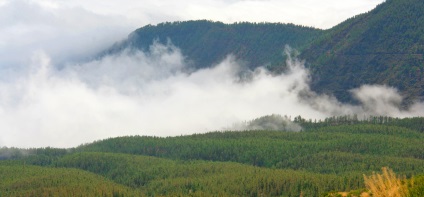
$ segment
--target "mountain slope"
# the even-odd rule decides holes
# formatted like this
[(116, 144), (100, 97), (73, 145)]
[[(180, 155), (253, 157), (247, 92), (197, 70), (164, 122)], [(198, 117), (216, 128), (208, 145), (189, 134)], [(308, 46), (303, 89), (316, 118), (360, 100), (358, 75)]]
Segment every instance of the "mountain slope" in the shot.
[[(113, 153), (91, 153), (88, 152), (72, 154), (64, 157), (59, 160), (57, 165), (68, 168), (77, 168), (101, 175), (110, 179), (118, 183), (123, 184), (135, 189), (139, 189), (145, 196), (298, 196), (301, 192), (306, 196), (319, 196), (328, 191), (328, 188), (337, 189), (355, 188), (359, 185), (362, 185), (361, 174), (357, 173), (351, 173), (347, 175), (348, 178), (344, 178), (334, 175), (313, 173), (302, 171), (261, 168), (252, 166), (229, 162), (215, 162), (194, 160), (188, 161), (174, 160), (152, 157)], [(346, 179), (352, 182), (345, 183)]]
[(0, 161), (0, 196), (138, 196), (138, 193), (137, 193), (128, 187), (117, 184), (101, 176), (81, 170), (66, 168), (61, 168), (43, 167), (27, 165), (17, 162), (11, 162), (9, 163)]
[(302, 52), (301, 58), (305, 58), (313, 74), (313, 90), (333, 94), (343, 101), (351, 101), (348, 90), (364, 84), (384, 84), (397, 87), (409, 102), (416, 99), (424, 99), (424, 93), (424, 0), (388, 0), (369, 12), (352, 18), (327, 31), (323, 36), (307, 49)]
[(195, 68), (202, 68), (211, 66), (221, 61), (229, 54), (233, 54), (239, 59), (244, 60), (248, 67), (253, 68), (266, 65), (273, 70), (284, 64), (283, 48), (287, 44), (301, 52), (300, 58), (306, 60), (307, 66), (311, 71), (312, 79), (312, 89), (317, 92), (335, 95), (340, 100), (344, 102), (354, 102), (349, 90), (365, 84), (383, 84), (395, 87), (400, 91), (405, 98), (405, 106), (410, 105), (414, 100), (424, 100), (424, 1), (418, 0), (388, 0), (371, 11), (354, 17), (328, 30), (321, 30), (288, 24), (258, 23), (260, 24), (246, 23), (226, 24), (218, 22), (202, 21), (193, 21), (166, 23), (159, 24), (155, 26), (149, 25), (136, 30), (124, 41), (112, 47), (105, 53), (114, 53), (130, 47), (147, 51), (150, 45), (156, 40), (161, 43), (167, 43), (169, 39), (175, 46), (179, 47), (188, 60), (191, 60)]
[(114, 138), (100, 141), (76, 148), (76, 152), (111, 152), (153, 156), (181, 160), (196, 160), (229, 161), (265, 167), (274, 167), (284, 169), (305, 169), (318, 173), (345, 173), (351, 171), (367, 171), (378, 170), (384, 166), (389, 166), (394, 169), (410, 175), (414, 171), (424, 171), (424, 149), (421, 145), (424, 138), (424, 134), (417, 131), (395, 126), (359, 124), (360, 125), (347, 125), (324, 127), (301, 132), (256, 131), (236, 132), (217, 132), (187, 136), (162, 138), (152, 137), (142, 137), (138, 136)]
[(156, 40), (161, 43), (167, 43), (169, 39), (174, 45), (180, 48), (183, 54), (190, 60), (192, 60), (195, 68), (201, 68), (208, 67), (221, 61), (228, 55), (232, 54), (246, 62), (250, 68), (266, 65), (277, 65), (285, 60), (282, 53), (285, 45), (289, 45), (296, 48), (302, 48), (312, 40), (321, 34), (321, 30), (289, 24), (265, 23), (243, 23), (227, 24), (202, 20), (203, 21), (193, 21), (166, 23), (159, 24), (155, 26), (149, 25), (138, 29), (129, 35), (128, 39), (112, 47), (107, 53), (115, 53), (125, 48), (130, 47), (147, 51), (149, 47)]
[[(304, 131), (298, 132), (270, 131), (216, 132), (164, 138), (159, 137), (131, 136), (106, 139), (70, 149), (41, 148), (35, 149), (0, 148), (1, 159), (0, 164), (0, 195), (13, 196), (46, 195), (59, 196), (113, 196), (260, 196), (322, 196), (331, 191), (348, 191), (364, 188), (363, 174), (370, 174), (374, 171), (379, 171), (381, 167), (388, 166), (397, 173), (409, 177), (424, 174), (423, 119), (393, 119), (386, 117), (375, 117), (361, 121), (344, 117), (335, 117), (330, 120), (315, 122), (307, 122), (299, 116), (296, 123), (307, 126)], [(422, 193), (422, 180), (419, 185), (411, 187), (416, 194)]]

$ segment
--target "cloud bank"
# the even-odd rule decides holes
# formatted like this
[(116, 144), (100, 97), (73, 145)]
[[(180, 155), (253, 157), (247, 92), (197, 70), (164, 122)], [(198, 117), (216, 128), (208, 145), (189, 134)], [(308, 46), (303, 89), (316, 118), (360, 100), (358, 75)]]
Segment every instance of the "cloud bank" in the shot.
[(186, 59), (177, 48), (171, 45), (162, 45), (155, 43), (148, 52), (126, 50), (118, 54), (106, 56), (101, 59), (77, 64), (69, 64), (59, 69), (53, 65), (47, 52), (38, 51), (32, 55), (29, 71), (15, 76), (13, 80), (0, 83), (0, 122), (2, 134), (2, 144), (9, 146), (32, 147), (46, 146), (69, 147), (103, 138), (126, 135), (144, 135), (167, 136), (205, 132), (227, 128), (231, 124), (271, 114), (283, 114), (293, 117), (299, 114), (306, 118), (319, 119), (334, 115), (353, 114), (391, 115), (395, 116), (418, 115), (423, 111), (402, 111), (397, 107), (403, 98), (391, 87), (367, 85), (351, 91), (363, 104), (359, 106), (343, 105), (330, 96), (316, 94), (309, 89), (309, 76), (301, 61), (288, 59), (289, 68), (286, 73), (279, 75), (272, 75), (262, 68), (251, 71), (247, 70), (235, 59), (231, 55), (221, 63), (211, 68), (194, 71), (190, 71)]
[(44, 51), (54, 58), (51, 60), (58, 66), (64, 62), (82, 60), (95, 54), (99, 51), (126, 37), (134, 28), (125, 21), (122, 17), (102, 15), (77, 7), (69, 8), (57, 8), (53, 9), (34, 2), (19, 0), (14, 0), (0, 5), (0, 71), (24, 69), (29, 62), (28, 60), (35, 51), (40, 50)]
[[(128, 1), (117, 7), (109, 1), (54, 1), (46, 0), (34, 1), (26, 0), (0, 1), (0, 86), (0, 146), (37, 147), (51, 146), (58, 147), (71, 147), (103, 138), (127, 135), (144, 135), (169, 136), (219, 130), (237, 123), (272, 114), (279, 114), (293, 117), (299, 115), (306, 118), (318, 119), (341, 114), (364, 114), (402, 116), (422, 115), (424, 108), (419, 102), (407, 110), (400, 110), (398, 106), (402, 98), (396, 90), (390, 87), (367, 85), (351, 91), (362, 105), (354, 106), (342, 104), (330, 95), (320, 95), (310, 90), (308, 70), (304, 68), (303, 62), (295, 59), (288, 59), (288, 71), (280, 75), (272, 75), (262, 68), (250, 71), (243, 66), (243, 60), (238, 60), (229, 54), (228, 58), (211, 68), (191, 71), (190, 62), (179, 49), (171, 44), (166, 45), (154, 44), (148, 52), (125, 50), (121, 53), (93, 60), (89, 58), (100, 50), (123, 38), (140, 23), (153, 23), (177, 17), (183, 20), (206, 16), (193, 13), (209, 6), (211, 10), (221, 10), (224, 22), (236, 21), (248, 16), (242, 12), (250, 12), (255, 7), (263, 9), (269, 6), (286, 8), (297, 3), (287, 0), (285, 6), (275, 1), (209, 1), (181, 3), (174, 8), (175, 1), (142, 1), (144, 5)], [(258, 16), (258, 20), (265, 20), (259, 12), (251, 16)], [(169, 12), (172, 8), (179, 12)], [(339, 3), (328, 3), (335, 6)], [(288, 10), (284, 16), (289, 16)]]

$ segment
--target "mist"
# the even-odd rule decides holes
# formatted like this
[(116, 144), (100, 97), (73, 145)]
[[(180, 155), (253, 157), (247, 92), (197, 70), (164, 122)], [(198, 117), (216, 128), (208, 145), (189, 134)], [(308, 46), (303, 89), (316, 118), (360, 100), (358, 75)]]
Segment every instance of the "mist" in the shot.
[(164, 45), (154, 43), (148, 51), (127, 50), (95, 60), (79, 63), (71, 63), (59, 68), (55, 66), (46, 52), (38, 51), (32, 54), (28, 69), (16, 75), (11, 80), (0, 82), (0, 122), (2, 134), (1, 146), (36, 147), (48, 146), (59, 147), (72, 147), (84, 143), (115, 136), (137, 135), (172, 136), (226, 129), (233, 124), (272, 114), (281, 114), (293, 117), (300, 115), (305, 118), (320, 119), (335, 115), (356, 114), (400, 116), (422, 115), (423, 105), (418, 103), (413, 106), (414, 110), (402, 111), (399, 107), (402, 98), (396, 90), (390, 87), (368, 85), (352, 90), (352, 94), (363, 104), (356, 106), (342, 104), (329, 95), (319, 95), (309, 89), (309, 71), (303, 66), (304, 62), (291, 58), (287, 58), (288, 70), (280, 75), (275, 75), (260, 67), (253, 71), (246, 70), (242, 62), (230, 55), (222, 62), (210, 68), (198, 70), (192, 70), (188, 59), (171, 43)]
[(277, 114), (271, 114), (273, 115), (268, 115), (257, 118), (253, 120), (233, 124), (231, 127), (226, 128), (227, 130), (236, 131), (240, 131), (255, 130), (253, 131), (263, 130), (272, 131), (297, 132), (302, 130), (302, 127), (291, 119), (291, 117), (279, 115)]
[[(172, 136), (227, 129), (233, 125), (273, 114), (279, 114), (285, 117), (294, 117), (300, 115), (307, 119), (323, 119), (329, 116), (352, 114), (365, 115), (382, 115), (402, 117), (423, 115), (424, 107), (423, 103), (416, 103), (406, 110), (402, 110), (399, 106), (403, 97), (392, 87), (369, 84), (350, 91), (361, 105), (349, 105), (341, 103), (331, 95), (322, 95), (311, 91), (309, 72), (304, 66), (304, 60), (299, 60), (288, 55), (286, 72), (279, 75), (272, 74), (262, 67), (252, 71), (246, 68), (243, 61), (229, 54), (225, 60), (209, 68), (198, 70), (192, 69), (190, 57), (185, 57), (179, 48), (172, 45), (172, 41), (165, 45), (154, 43), (148, 51), (125, 50), (120, 53), (93, 58), (97, 54), (117, 41), (124, 39), (132, 30), (148, 23), (160, 22), (167, 19), (166, 8), (156, 14), (162, 17), (152, 19), (141, 17), (143, 21), (134, 21), (133, 15), (118, 14), (111, 11), (94, 9), (90, 3), (70, 6), (71, 2), (17, 0), (15, 1), (0, 1), (0, 83), (0, 147), (71, 147), (101, 139), (118, 136), (135, 135)], [(221, 7), (230, 2), (231, 5), (251, 5), (255, 2), (222, 1)], [(282, 48), (280, 53), (291, 53), (289, 48)], [(300, 129), (295, 125), (289, 125), (295, 132)], [(191, 17), (182, 19), (195, 19), (202, 16)]]

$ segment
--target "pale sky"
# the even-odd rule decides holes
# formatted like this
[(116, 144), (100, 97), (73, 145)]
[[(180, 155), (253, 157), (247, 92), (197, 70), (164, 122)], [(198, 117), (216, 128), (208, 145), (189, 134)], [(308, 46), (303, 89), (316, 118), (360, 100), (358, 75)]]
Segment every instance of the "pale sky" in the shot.
[(55, 63), (92, 55), (117, 41), (124, 39), (131, 32), (137, 28), (150, 24), (155, 24), (163, 22), (205, 19), (230, 23), (243, 21), (256, 22), (272, 22), (291, 23), (325, 29), (334, 26), (352, 16), (369, 11), (384, 0), (255, 0), (187, 0), (181, 1), (167, 0), (32, 0), (0, 0), (0, 62), (5, 63), (14, 63), (22, 61), (21, 57), (8, 54), (26, 53), (35, 50), (47, 51)]
[(58, 9), (81, 8), (96, 14), (119, 17), (123, 17), (136, 26), (142, 26), (148, 24), (154, 24), (167, 21), (206, 19), (231, 23), (240, 21), (259, 22), (275, 22), (290, 23), (321, 28), (329, 28), (352, 16), (371, 10), (377, 5), (385, 0), (297, 0), (186, 0), (182, 1), (168, 0), (89, 0), (29, 0), (32, 2), (43, 6), (50, 9)]
[[(319, 95), (309, 90), (308, 72), (299, 61), (293, 60), (290, 72), (276, 77), (261, 69), (252, 73), (252, 81), (239, 84), (237, 75), (241, 68), (236, 59), (230, 57), (213, 68), (197, 71), (189, 75), (183, 72), (189, 60), (174, 46), (154, 45), (150, 53), (140, 52), (134, 53), (124, 52), (93, 60), (87, 59), (122, 39), (134, 30), (145, 25), (169, 21), (205, 19), (230, 23), (242, 21), (291, 23), (322, 28), (329, 28), (352, 16), (371, 10), (384, 0), (241, 0), (187, 0), (183, 1), (167, 0), (26, 0), (0, 0), (0, 146), (35, 147), (51, 146), (56, 147), (71, 147), (105, 138), (128, 135), (144, 135), (167, 136), (205, 132), (227, 128), (233, 124), (272, 114), (293, 116), (301, 115), (306, 118), (320, 118), (340, 114), (365, 113), (403, 116), (423, 114), (424, 104), (419, 104), (411, 111), (401, 111), (392, 105), (403, 99), (394, 88), (369, 85), (353, 91), (364, 106), (343, 105), (329, 95)], [(299, 92), (310, 92), (311, 98), (306, 101), (299, 98)], [(384, 100), (389, 102), (369, 106), (365, 103), (374, 100)]]

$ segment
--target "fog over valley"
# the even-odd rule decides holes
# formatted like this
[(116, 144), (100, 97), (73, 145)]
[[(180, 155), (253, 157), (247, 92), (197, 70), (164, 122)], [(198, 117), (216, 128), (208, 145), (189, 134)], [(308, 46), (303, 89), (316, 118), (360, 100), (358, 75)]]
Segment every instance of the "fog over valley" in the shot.
[[(246, 67), (243, 59), (238, 59), (232, 54), (216, 65), (203, 69), (194, 69), (190, 57), (186, 57), (177, 46), (172, 45), (172, 39), (166, 44), (155, 43), (146, 51), (126, 49), (118, 53), (96, 56), (125, 37), (135, 29), (144, 25), (168, 21), (175, 17), (182, 20), (201, 19), (220, 20), (230, 23), (245, 20), (258, 22), (270, 19), (255, 13), (279, 3), (275, 1), (222, 1), (184, 2), (174, 8), (180, 11), (190, 11), (183, 14), (179, 12), (168, 12), (176, 3), (169, 1), (145, 1), (146, 7), (131, 1), (116, 9), (128, 14), (119, 13), (106, 6), (94, 6), (97, 1), (87, 3), (76, 1), (0, 1), (0, 146), (33, 147), (72, 147), (96, 140), (112, 137), (130, 135), (174, 136), (220, 130), (235, 129), (232, 125), (267, 115), (278, 114), (293, 118), (299, 115), (307, 119), (324, 119), (331, 116), (356, 114), (360, 117), (374, 115), (404, 117), (424, 115), (424, 104), (418, 102), (405, 109), (401, 108), (402, 96), (395, 88), (382, 85), (366, 84), (350, 91), (359, 104), (343, 104), (331, 95), (319, 94), (310, 89), (311, 80), (308, 69), (304, 66), (307, 61), (290, 56), (295, 49), (281, 45), (281, 56), (287, 56), (288, 68), (280, 74), (271, 73), (262, 66), (252, 71)], [(315, 24), (308, 24), (303, 13), (283, 15), (270, 22), (288, 22), (323, 28), (328, 28), (351, 16), (371, 9), (383, 1), (348, 1), (349, 6), (341, 5), (335, 1), (328, 0), (334, 7), (325, 6), (312, 12), (316, 15), (326, 11), (329, 16), (311, 17)], [(293, 1), (287, 1), (288, 7), (302, 11), (312, 9), (307, 4), (310, 0), (304, 0), (305, 9)], [(345, 16), (332, 16), (352, 5), (355, 12)], [(260, 7), (251, 15), (261, 21), (251, 20), (245, 12), (256, 6)], [(223, 15), (211, 14), (215, 10), (223, 10)], [(211, 6), (211, 12), (197, 13)], [(245, 8), (241, 11), (229, 12), (234, 8)], [(129, 8), (129, 3), (134, 3), (134, 9)], [(293, 126), (294, 130), (299, 131), (299, 127)], [(270, 14), (276, 15), (274, 8)], [(289, 21), (279, 20), (286, 17)]]
[(286, 73), (275, 76), (261, 67), (253, 71), (245, 70), (240, 62), (230, 55), (222, 62), (212, 68), (190, 71), (187, 61), (175, 46), (155, 44), (146, 52), (126, 50), (121, 53), (82, 63), (69, 64), (57, 69), (46, 52), (38, 51), (34, 53), (29, 64), (29, 69), (15, 74), (15, 76), (1, 82), (1, 114), (1, 130), (6, 132), (2, 136), (2, 143), (9, 146), (75, 146), (81, 143), (114, 136), (135, 135), (175, 136), (176, 135), (221, 130), (235, 123), (271, 114), (281, 114), (294, 117), (300, 115), (306, 118), (319, 119), (335, 115), (355, 114), (405, 116), (413, 116), (422, 115), (423, 104), (411, 107), (411, 111), (401, 111), (399, 107), (402, 97), (391, 87), (366, 85), (351, 92), (363, 105), (357, 106), (340, 104), (333, 96), (319, 95), (309, 90), (308, 72), (301, 61), (294, 59), (288, 59), (290, 66)]

